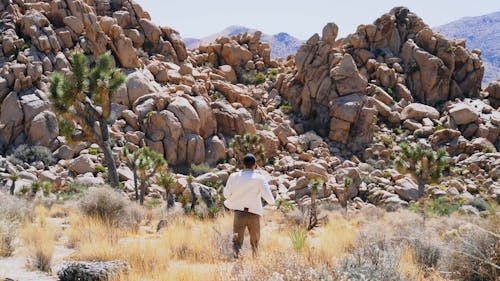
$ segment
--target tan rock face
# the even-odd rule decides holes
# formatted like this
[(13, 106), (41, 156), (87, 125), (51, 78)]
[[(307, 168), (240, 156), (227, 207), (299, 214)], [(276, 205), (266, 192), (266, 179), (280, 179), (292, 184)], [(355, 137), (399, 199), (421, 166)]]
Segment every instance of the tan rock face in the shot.
[(404, 108), (402, 112), (401, 111), (401, 116), (402, 120), (411, 119), (420, 120), (426, 117), (431, 119), (434, 120), (439, 119), (439, 112), (434, 108), (423, 104), (417, 103), (412, 103)]
[(95, 169), (95, 163), (92, 161), (90, 156), (86, 154), (85, 154), (78, 157), (71, 161), (71, 163), (69, 167), (69, 169), (78, 175), (80, 174), (93, 173)]
[(462, 125), (471, 123), (477, 121), (479, 117), (479, 113), (474, 110), (474, 108), (468, 104), (464, 102), (462, 102), (452, 106), (452, 107), (449, 111), (450, 116), (453, 118), (454, 122), (458, 125)]
[(252, 53), (248, 50), (244, 48), (240, 45), (234, 42), (230, 43), (227, 43), (222, 46), (221, 56), (227, 64), (234, 66), (240, 66), (244, 64), (248, 61), (252, 59)]

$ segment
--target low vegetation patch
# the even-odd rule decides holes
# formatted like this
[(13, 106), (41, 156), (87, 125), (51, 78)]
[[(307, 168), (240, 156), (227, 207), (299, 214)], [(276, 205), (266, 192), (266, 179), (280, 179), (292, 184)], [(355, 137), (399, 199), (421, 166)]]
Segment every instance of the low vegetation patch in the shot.
[(55, 163), (55, 159), (52, 155), (52, 152), (47, 147), (39, 146), (31, 146), (23, 144), (17, 147), (10, 156), (10, 161), (14, 164), (21, 164), (25, 163), (32, 164), (36, 162), (42, 162), (46, 166), (50, 165)]

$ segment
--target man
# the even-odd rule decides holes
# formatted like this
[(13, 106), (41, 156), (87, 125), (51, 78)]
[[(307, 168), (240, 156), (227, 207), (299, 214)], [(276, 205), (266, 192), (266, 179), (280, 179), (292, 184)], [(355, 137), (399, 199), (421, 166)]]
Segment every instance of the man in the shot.
[(261, 199), (262, 198), (269, 204), (274, 204), (274, 199), (267, 181), (263, 175), (255, 171), (256, 165), (256, 160), (255, 156), (251, 154), (246, 154), (243, 159), (244, 170), (231, 174), (228, 180), (225, 188), (223, 194), (226, 199), (224, 205), (229, 209), (234, 210), (233, 235), (233, 244), (234, 254), (237, 259), (244, 240), (245, 229), (248, 228), (250, 235), (250, 242), (254, 257), (257, 253), (259, 240), (260, 238), (260, 218), (263, 213), (263, 209)]

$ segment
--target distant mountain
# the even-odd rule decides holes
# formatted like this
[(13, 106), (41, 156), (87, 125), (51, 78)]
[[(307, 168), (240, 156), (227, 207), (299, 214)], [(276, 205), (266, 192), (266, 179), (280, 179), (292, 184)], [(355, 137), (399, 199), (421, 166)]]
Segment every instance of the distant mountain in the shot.
[(433, 28), (435, 30), (449, 37), (465, 39), (467, 48), (471, 50), (472, 49), (479, 48), (482, 52), (482, 58), (486, 69), (485, 76), (483, 80), (483, 84), (486, 84), (494, 80), (500, 79), (500, 12), (496, 12), (494, 13), (476, 17), (468, 17), (460, 19), (444, 25)]
[[(282, 32), (275, 35), (271, 35), (263, 33), (261, 37), (261, 41), (269, 43), (271, 47), (271, 54), (273, 58), (281, 57), (284, 58), (291, 54), (295, 54), (303, 41), (292, 36), (284, 32)], [(215, 41), (215, 39), (222, 36), (229, 37), (234, 36), (241, 33), (248, 32), (252, 33), (258, 30), (240, 26), (231, 26), (218, 33), (199, 39), (195, 38), (188, 38), (184, 39), (186, 44), (187, 48), (192, 49), (196, 48), (202, 43), (209, 43)]]

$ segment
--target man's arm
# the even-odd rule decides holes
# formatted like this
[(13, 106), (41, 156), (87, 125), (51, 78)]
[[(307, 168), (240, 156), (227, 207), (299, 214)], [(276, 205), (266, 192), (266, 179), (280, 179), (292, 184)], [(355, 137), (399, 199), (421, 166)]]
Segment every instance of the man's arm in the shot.
[(275, 200), (270, 189), (270, 187), (267, 181), (268, 180), (262, 179), (261, 190), (262, 197), (268, 204), (273, 205), (275, 202)]

